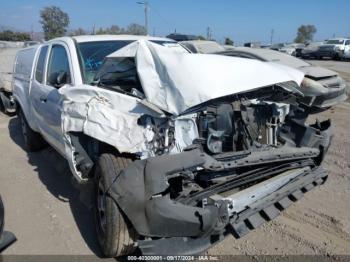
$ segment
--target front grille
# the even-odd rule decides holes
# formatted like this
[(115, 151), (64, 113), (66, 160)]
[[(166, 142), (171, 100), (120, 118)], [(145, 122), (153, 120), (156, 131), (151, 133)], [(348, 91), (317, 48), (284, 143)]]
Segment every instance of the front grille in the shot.
[(322, 46), (318, 49), (321, 51), (333, 51), (334, 49), (334, 47), (330, 46), (326, 46), (322, 47)]

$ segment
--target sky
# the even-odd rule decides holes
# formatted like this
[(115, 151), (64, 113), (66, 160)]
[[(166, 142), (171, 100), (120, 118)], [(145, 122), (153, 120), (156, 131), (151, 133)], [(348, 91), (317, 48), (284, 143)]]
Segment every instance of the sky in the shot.
[[(160, 36), (165, 36), (173, 32), (206, 36), (207, 27), (211, 28), (213, 38), (220, 42), (229, 37), (239, 44), (246, 42), (257, 41), (264, 43), (270, 43), (271, 31), (273, 29), (273, 42), (292, 42), (296, 36), (297, 28), (302, 24), (314, 24), (317, 29), (314, 40), (322, 40), (336, 36), (350, 36), (350, 0), (291, 0), (287, 1), (269, 0), (164, 0), (148, 0), (150, 5), (149, 18), (149, 34)], [(138, 5), (135, 0), (22, 0), (0, 0), (0, 26), (31, 32), (32, 28), (36, 32), (41, 31), (39, 12), (44, 6), (56, 5), (69, 14), (70, 20), (69, 29), (75, 29), (79, 27), (91, 31), (95, 23), (96, 28), (109, 26), (115, 24), (121, 27), (125, 27), (131, 23), (144, 24), (144, 13), (142, 5)]]

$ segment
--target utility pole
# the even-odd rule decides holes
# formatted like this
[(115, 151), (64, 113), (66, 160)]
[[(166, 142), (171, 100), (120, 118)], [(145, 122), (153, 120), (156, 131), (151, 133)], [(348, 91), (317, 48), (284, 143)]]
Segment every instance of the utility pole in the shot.
[(31, 25), (31, 40), (34, 40), (34, 32), (33, 25)]
[(211, 40), (212, 36), (211, 28), (209, 27), (207, 27), (207, 40)]
[(273, 44), (274, 30), (274, 29), (271, 30), (270, 41), (271, 46)]
[(145, 22), (146, 35), (148, 35), (148, 17), (149, 5), (148, 1), (144, 1), (140, 2), (137, 2), (137, 4), (145, 5), (144, 6), (145, 20)]

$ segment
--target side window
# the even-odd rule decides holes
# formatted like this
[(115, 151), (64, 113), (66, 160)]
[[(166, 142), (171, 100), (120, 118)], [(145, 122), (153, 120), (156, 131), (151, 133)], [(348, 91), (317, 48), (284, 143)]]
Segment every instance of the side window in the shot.
[(71, 83), (71, 76), (70, 72), (68, 56), (66, 51), (64, 47), (60, 45), (53, 45), (51, 49), (50, 56), (48, 64), (47, 79), (47, 84), (54, 87), (59, 88), (66, 84)]
[(38, 82), (42, 83), (43, 82), (43, 78), (45, 62), (47, 54), (48, 46), (43, 46), (40, 51), (39, 57), (37, 62), (35, 74), (35, 78)]
[(350, 45), (350, 40), (347, 40), (345, 44), (346, 45)]

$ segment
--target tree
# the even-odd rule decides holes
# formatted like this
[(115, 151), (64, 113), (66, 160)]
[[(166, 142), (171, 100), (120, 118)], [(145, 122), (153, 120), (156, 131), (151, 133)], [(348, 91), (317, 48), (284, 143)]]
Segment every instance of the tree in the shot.
[(100, 28), (94, 33), (98, 35), (107, 34), (106, 30), (100, 27)]
[(69, 18), (68, 14), (62, 11), (59, 7), (55, 6), (49, 6), (51, 7), (46, 7), (40, 11), (40, 15), (41, 19), (40, 22), (42, 25), (46, 41), (47, 40), (49, 40), (53, 38), (62, 36), (66, 33), (68, 25), (69, 25)]
[(297, 37), (295, 38), (294, 42), (299, 43), (304, 43), (308, 41), (312, 41), (314, 35), (317, 31), (316, 27), (313, 25), (301, 25), (298, 29), (297, 33)]
[(7, 41), (29, 41), (31, 39), (29, 34), (28, 33), (18, 32), (14, 32), (10, 30), (6, 30), (2, 32), (0, 32), (0, 40)]
[(234, 42), (228, 37), (225, 38), (225, 43), (224, 41), (225, 45), (229, 45), (233, 46), (234, 44)]
[(69, 35), (73, 36), (86, 35), (87, 34), (85, 30), (81, 28), (79, 28), (77, 29), (70, 33), (72, 34)]
[(206, 38), (204, 36), (200, 35), (196, 37), (198, 38), (196, 39), (201, 40), (206, 40)]
[(95, 34), (110, 34), (115, 35), (122, 34), (141, 35), (146, 35), (146, 30), (144, 26), (135, 23), (131, 23), (133, 24), (128, 25), (127, 29), (122, 28), (117, 25), (113, 25), (109, 27), (105, 28), (99, 28), (96, 32)]
[(129, 25), (128, 26), (126, 31), (128, 34), (135, 35), (145, 35), (147, 34), (146, 29), (144, 26), (134, 23), (133, 23)]
[(108, 34), (112, 34), (115, 35), (120, 34), (124, 32), (124, 29), (119, 27), (118, 25), (112, 25), (111, 27), (106, 29), (106, 30)]

